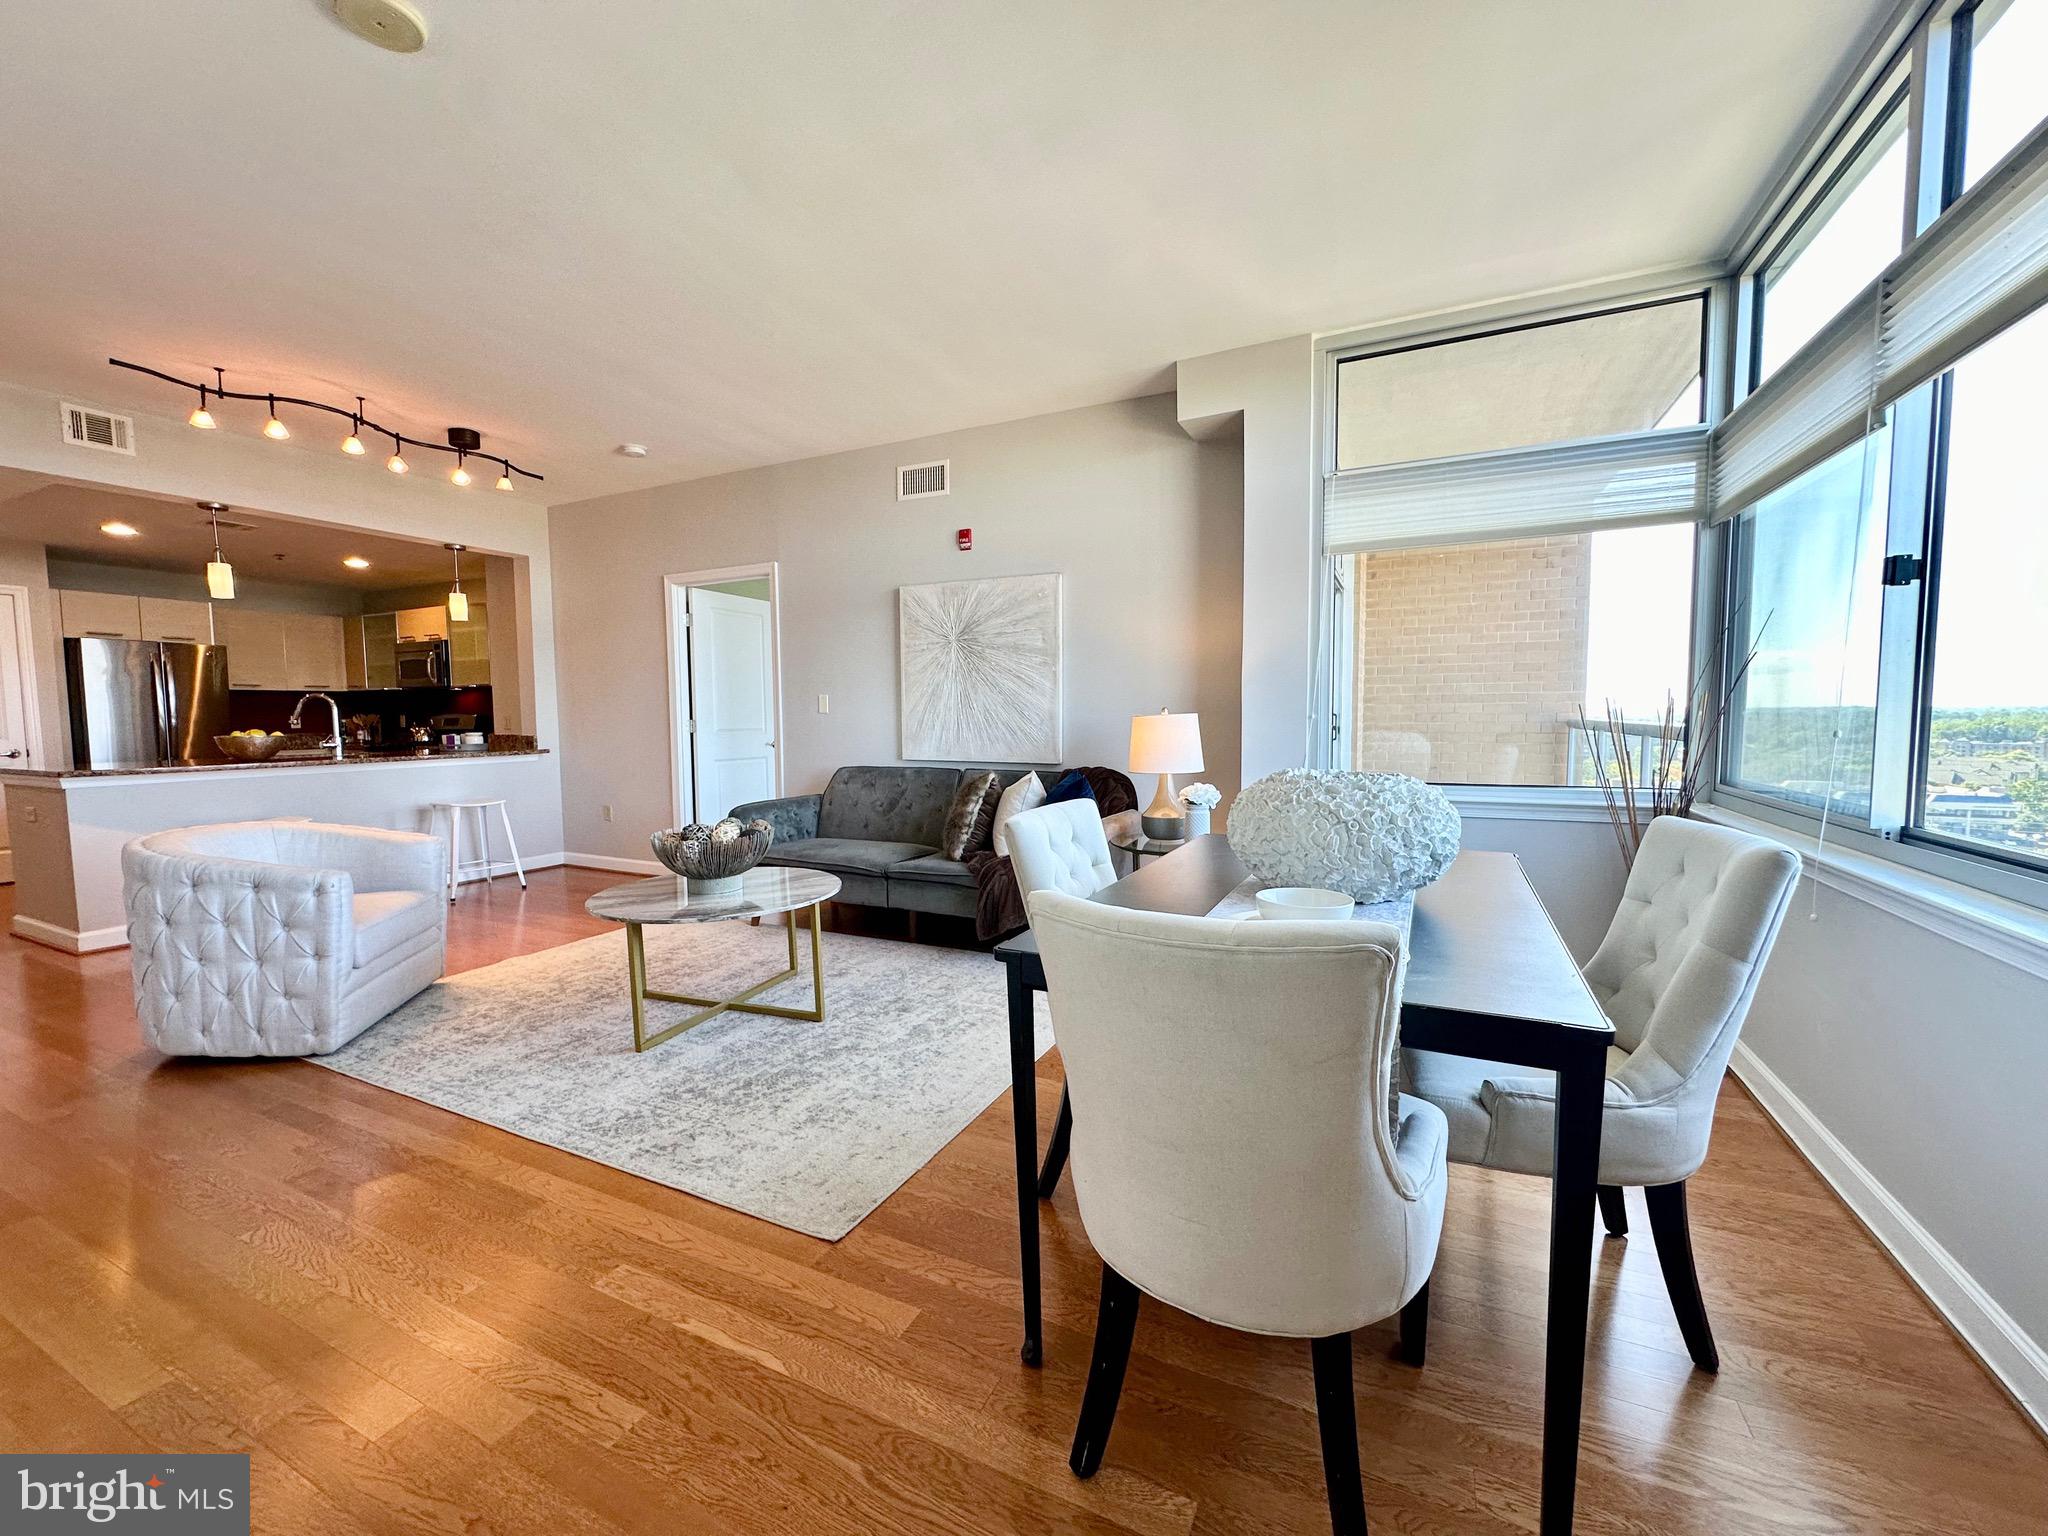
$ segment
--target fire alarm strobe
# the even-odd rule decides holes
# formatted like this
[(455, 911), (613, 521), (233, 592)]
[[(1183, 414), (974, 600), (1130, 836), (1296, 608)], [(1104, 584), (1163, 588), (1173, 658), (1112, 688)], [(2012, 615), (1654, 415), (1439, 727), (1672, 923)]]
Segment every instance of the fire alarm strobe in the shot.
[(961, 528), (956, 531), (956, 540), (958, 548), (963, 551), (971, 551), (973, 544), (972, 528)]

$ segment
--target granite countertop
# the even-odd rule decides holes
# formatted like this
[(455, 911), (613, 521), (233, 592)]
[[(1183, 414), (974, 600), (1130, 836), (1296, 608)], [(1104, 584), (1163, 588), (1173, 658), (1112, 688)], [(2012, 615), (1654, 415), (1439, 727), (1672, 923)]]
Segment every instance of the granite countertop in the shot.
[(501, 745), (495, 742), (487, 748), (449, 749), (434, 745), (400, 750), (348, 751), (338, 760), (331, 755), (283, 755), (266, 762), (183, 763), (167, 765), (81, 769), (76, 768), (0, 770), (0, 776), (52, 780), (110, 777), (130, 777), (224, 771), (244, 771), (384, 764), (402, 764), (451, 759), (471, 760), (548, 755), (546, 750), (533, 745)]

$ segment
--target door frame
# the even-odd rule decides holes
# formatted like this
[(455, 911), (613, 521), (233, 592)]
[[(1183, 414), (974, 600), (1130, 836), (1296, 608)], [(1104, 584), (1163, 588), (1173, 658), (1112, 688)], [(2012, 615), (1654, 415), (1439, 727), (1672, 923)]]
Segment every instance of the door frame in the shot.
[[(25, 759), (17, 767), (33, 769), (45, 766), (38, 686), (38, 661), (32, 612), (32, 594), (26, 586), (0, 583), (0, 592), (15, 596), (16, 638), (20, 660), (20, 672), (23, 697)], [(0, 847), (0, 884), (11, 884), (13, 880), (13, 849), (9, 846)], [(5, 817), (4, 807), (0, 807), (0, 819)], [(0, 823), (0, 834), (5, 832), (4, 823)], [(0, 762), (0, 772), (7, 766)]]
[[(774, 794), (779, 797), (784, 793), (786, 750), (780, 628), (779, 562), (770, 561), (665, 575), (662, 579), (667, 663), (668, 734), (671, 765), (671, 807), (677, 827), (695, 821), (695, 788), (690, 737), (694, 710), (694, 685), (691, 670), (687, 609), (688, 589), (765, 578), (769, 585), (770, 623), (770, 662), (776, 748)], [(679, 701), (688, 701), (686, 708), (678, 709)]]

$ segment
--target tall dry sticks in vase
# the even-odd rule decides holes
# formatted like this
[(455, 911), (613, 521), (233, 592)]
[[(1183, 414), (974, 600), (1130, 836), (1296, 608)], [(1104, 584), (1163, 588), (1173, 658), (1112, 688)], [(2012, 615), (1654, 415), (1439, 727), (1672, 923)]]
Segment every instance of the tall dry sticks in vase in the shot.
[[(1630, 869), (1651, 820), (1664, 815), (1688, 816), (1712, 770), (1716, 743), (1736, 692), (1756, 655), (1769, 620), (1768, 614), (1724, 689), (1714, 690), (1714, 663), (1710, 660), (1694, 681), (1683, 710), (1668, 692), (1661, 717), (1648, 728), (1657, 738), (1654, 762), (1646, 776), (1637, 760), (1634, 741), (1647, 733), (1641, 725), (1632, 727), (1613, 700), (1606, 701), (1604, 721), (1596, 727), (1581, 708), (1578, 721), (1591, 753), (1593, 769), (1626, 867)], [(1727, 655), (1731, 630), (1739, 614), (1721, 632), (1714, 656)], [(1694, 734), (1694, 722), (1703, 720), (1704, 729)]]

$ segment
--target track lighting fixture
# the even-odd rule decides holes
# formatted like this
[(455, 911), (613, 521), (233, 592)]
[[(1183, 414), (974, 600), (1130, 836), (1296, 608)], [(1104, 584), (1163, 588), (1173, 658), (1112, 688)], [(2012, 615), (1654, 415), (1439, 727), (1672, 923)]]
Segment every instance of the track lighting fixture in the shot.
[(454, 560), (455, 579), (453, 587), (447, 597), (447, 608), (451, 622), (466, 622), (469, 616), (469, 606), (461, 585), (460, 555), (467, 546), (457, 543), (448, 543), (443, 546), (450, 550)]
[[(403, 455), (406, 446), (456, 454), (457, 463), (449, 479), (459, 487), (473, 484), (473, 475), (466, 468), (466, 457), (481, 450), (482, 435), (474, 428), (449, 427), (446, 444), (410, 437), (370, 420), (364, 413), (365, 397), (357, 396), (354, 410), (302, 397), (226, 389), (223, 369), (215, 367), (216, 383), (210, 386), (131, 362), (110, 358), (109, 364), (196, 391), (199, 401), (187, 420), (193, 428), (212, 429), (217, 425), (208, 402), (245, 400), (265, 402), (269, 410), (262, 430), (265, 436), (276, 441), (288, 440), (292, 433), (276, 413), (279, 402), (347, 418), (351, 429), (340, 445), (343, 453), (361, 457), (366, 451), (362, 436), (364, 431), (391, 438), (394, 448), (385, 465), (392, 473), (405, 474), (410, 468)], [(486, 462), (498, 462), (502, 470), (495, 483), (497, 490), (512, 490), (514, 475), (540, 481), (545, 477), (512, 464), (508, 457), (492, 456)]]

